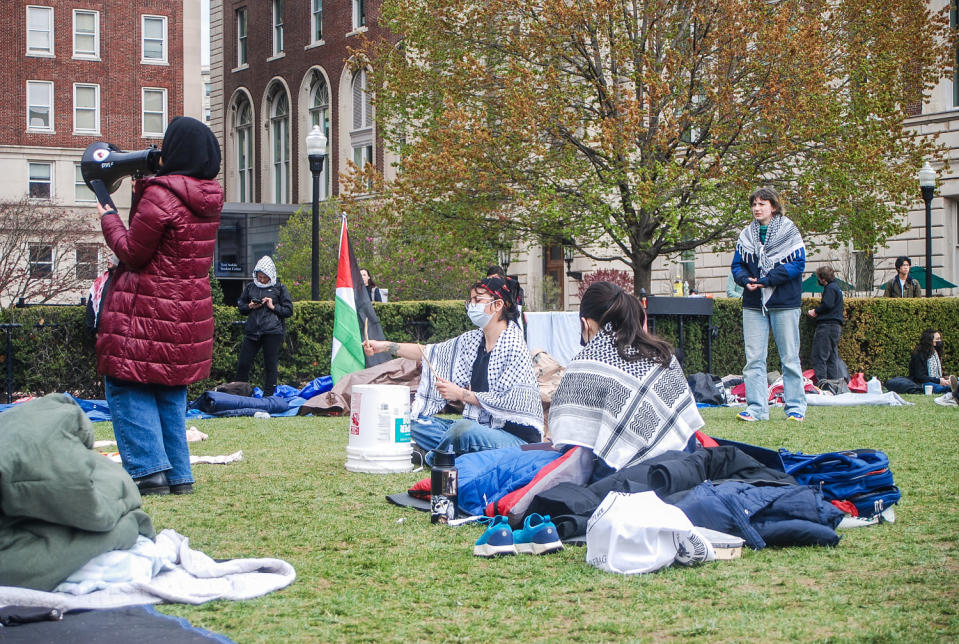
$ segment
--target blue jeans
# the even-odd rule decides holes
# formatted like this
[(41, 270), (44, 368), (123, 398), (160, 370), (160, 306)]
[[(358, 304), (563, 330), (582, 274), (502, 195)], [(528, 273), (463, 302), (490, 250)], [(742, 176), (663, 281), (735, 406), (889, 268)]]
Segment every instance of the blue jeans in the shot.
[(411, 438), (419, 447), (428, 452), (425, 459), (428, 466), (432, 466), (433, 460), (432, 450), (446, 451), (451, 448), (456, 455), (487, 450), (526, 444), (523, 440), (505, 430), (492, 428), (468, 419), (450, 420), (430, 416), (411, 420)]
[(137, 479), (162, 471), (166, 472), (169, 484), (174, 485), (193, 482), (185, 422), (187, 390), (186, 386), (168, 386), (128, 382), (105, 377), (106, 397), (112, 418), (114, 432), (123, 465), (132, 478)]
[(767, 370), (766, 366), (769, 332), (772, 331), (780, 356), (784, 385), (785, 414), (796, 413), (804, 416), (806, 411), (806, 401), (799, 355), (799, 327), (800, 309), (768, 309), (765, 315), (761, 310), (743, 308), (743, 328), (746, 363), (743, 373), (746, 388), (747, 412), (755, 418), (767, 421), (769, 417)]

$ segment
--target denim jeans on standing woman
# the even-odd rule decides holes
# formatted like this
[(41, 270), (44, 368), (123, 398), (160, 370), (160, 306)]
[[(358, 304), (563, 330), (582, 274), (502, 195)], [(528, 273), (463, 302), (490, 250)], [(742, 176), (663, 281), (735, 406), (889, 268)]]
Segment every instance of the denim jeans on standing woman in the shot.
[(760, 310), (743, 308), (743, 329), (746, 363), (743, 373), (746, 388), (747, 412), (755, 418), (761, 420), (769, 420), (767, 369), (768, 338), (771, 329), (779, 352), (784, 384), (785, 414), (796, 413), (805, 416), (806, 400), (799, 356), (799, 327), (800, 309), (768, 309), (765, 314)]
[(167, 386), (129, 382), (105, 377), (106, 398), (109, 405), (115, 435), (124, 468), (135, 479), (142, 478), (164, 470), (170, 485), (175, 485), (193, 482), (185, 423), (187, 390), (186, 386)]

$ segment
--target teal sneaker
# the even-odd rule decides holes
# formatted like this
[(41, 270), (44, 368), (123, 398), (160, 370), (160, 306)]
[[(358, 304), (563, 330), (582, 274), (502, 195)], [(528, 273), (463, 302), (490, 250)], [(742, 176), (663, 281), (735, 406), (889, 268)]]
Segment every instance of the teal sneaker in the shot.
[(491, 557), (517, 554), (514, 542), (514, 536), (506, 517), (498, 515), (491, 520), (489, 527), (486, 530), (474, 544), (473, 552), (474, 556)]
[(549, 515), (543, 516), (535, 513), (526, 517), (523, 529), (514, 531), (513, 536), (516, 552), (520, 554), (530, 554), (539, 555), (562, 550), (564, 546), (559, 538), (557, 528), (551, 521)]

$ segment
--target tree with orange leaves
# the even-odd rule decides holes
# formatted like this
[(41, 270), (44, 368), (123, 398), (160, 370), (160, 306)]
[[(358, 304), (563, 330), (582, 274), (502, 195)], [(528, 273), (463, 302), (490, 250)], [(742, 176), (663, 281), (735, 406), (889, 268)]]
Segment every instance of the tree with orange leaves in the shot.
[(452, 221), (484, 238), (507, 231), (510, 238), (559, 240), (595, 260), (621, 260), (634, 270), (634, 289), (649, 288), (651, 266), (655, 258), (701, 247), (725, 248), (748, 219), (747, 194), (759, 184), (774, 184), (787, 198), (789, 213), (809, 241), (867, 249), (904, 230), (904, 215), (916, 195), (914, 175), (924, 157), (943, 154), (937, 143), (902, 130), (907, 110), (950, 69), (954, 52), (946, 17), (929, 13), (923, 0), (876, 3), (847, 0), (383, 0), (380, 21), (399, 37), (399, 42), (368, 43), (364, 51), (377, 81), (375, 103), (379, 128), (402, 160), (397, 180), (382, 184), (381, 215), (396, 225), (428, 228), (436, 221)]

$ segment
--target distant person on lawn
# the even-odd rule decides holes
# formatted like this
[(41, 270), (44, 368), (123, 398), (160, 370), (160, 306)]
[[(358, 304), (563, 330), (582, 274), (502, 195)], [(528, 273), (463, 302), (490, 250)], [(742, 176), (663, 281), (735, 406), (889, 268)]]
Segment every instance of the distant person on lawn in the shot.
[(812, 364), (817, 382), (829, 379), (838, 379), (844, 377), (838, 350), (838, 343), (840, 339), (844, 318), (844, 296), (835, 279), (835, 270), (830, 266), (820, 266), (816, 272), (818, 282), (823, 288), (822, 298), (819, 306), (808, 311), (808, 316), (817, 321), (812, 343), (811, 351)]
[(950, 382), (955, 376), (948, 378), (944, 377), (942, 358), (943, 343), (941, 333), (933, 329), (927, 329), (922, 333), (919, 343), (911, 357), (909, 367), (909, 377), (920, 386), (928, 383), (933, 385), (933, 393), (944, 393), (952, 390)]
[(895, 262), (895, 266), (897, 274), (893, 277), (885, 284), (884, 297), (901, 298), (907, 297), (912, 298), (922, 297), (922, 289), (918, 281), (910, 277), (911, 259), (906, 256), (899, 256)]
[(801, 234), (793, 222), (785, 216), (780, 195), (774, 188), (762, 187), (753, 192), (749, 199), (753, 220), (741, 233), (737, 241), (731, 268), (736, 283), (744, 288), (742, 300), (743, 329), (746, 363), (743, 372), (746, 388), (747, 410), (739, 413), (738, 418), (745, 421), (769, 420), (767, 373), (766, 366), (769, 332), (773, 333), (780, 356), (783, 374), (785, 411), (788, 420), (804, 421), (806, 403), (803, 379), (799, 356), (799, 317), (801, 312), (802, 278), (805, 266), (805, 247)]
[(237, 302), (239, 313), (248, 317), (244, 327), (245, 335), (240, 350), (235, 381), (248, 382), (251, 368), (257, 353), (262, 347), (264, 360), (263, 391), (265, 396), (273, 395), (277, 383), (279, 354), (285, 334), (285, 320), (293, 316), (294, 308), (289, 291), (278, 279), (275, 264), (269, 256), (262, 256), (253, 270), (254, 280), (246, 284)]

